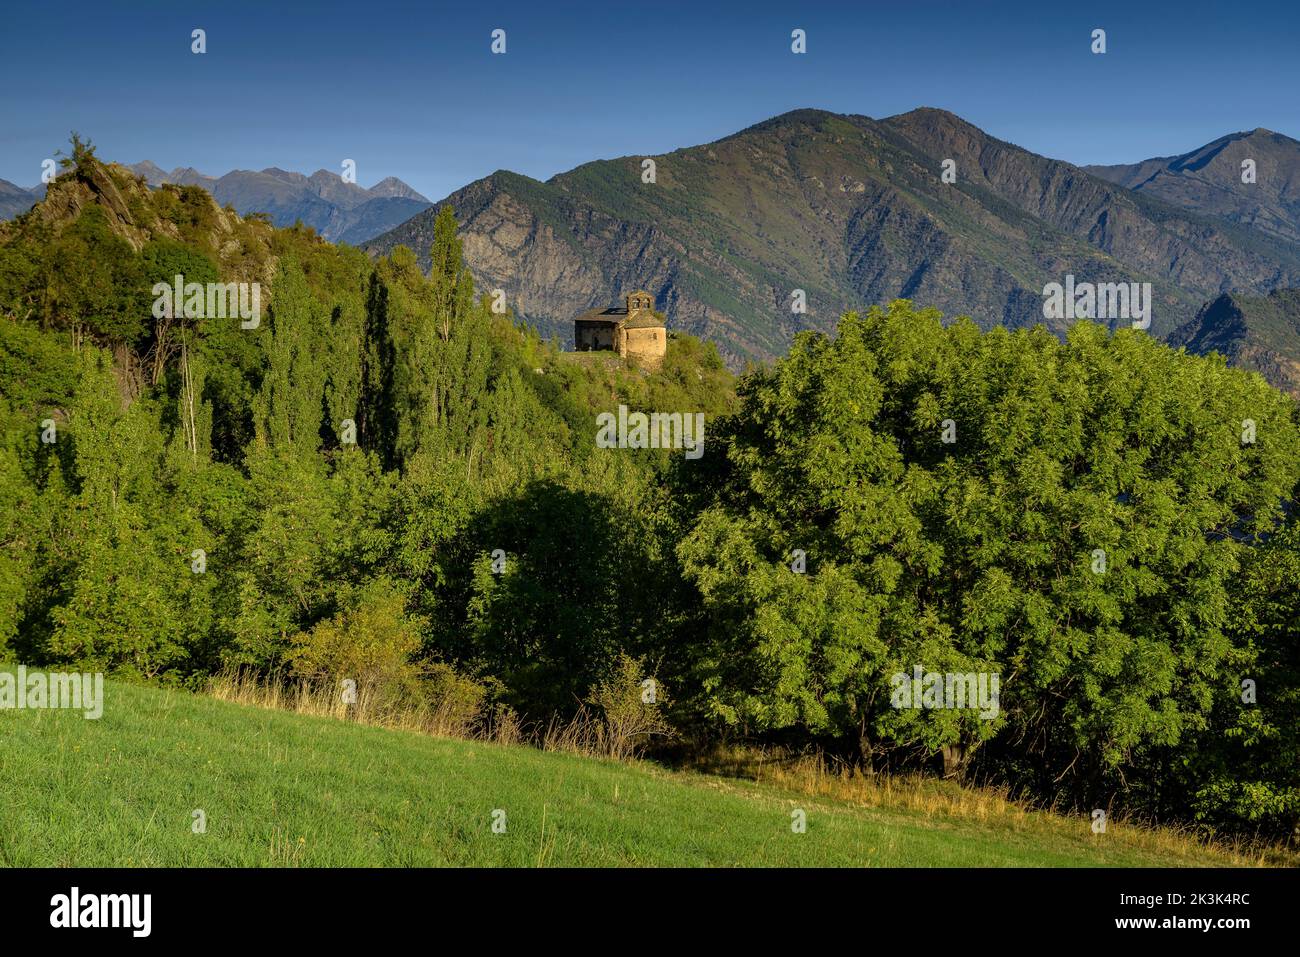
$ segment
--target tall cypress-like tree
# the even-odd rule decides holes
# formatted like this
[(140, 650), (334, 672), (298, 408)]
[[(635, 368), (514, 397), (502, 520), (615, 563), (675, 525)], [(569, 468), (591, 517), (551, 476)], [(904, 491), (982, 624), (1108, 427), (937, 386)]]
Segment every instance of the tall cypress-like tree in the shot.
[(420, 275), (412, 251), (398, 246), (388, 260), (377, 265), (368, 295), (365, 391), (362, 401), (365, 445), (377, 452), (388, 467), (405, 467), (421, 452), (432, 455), (461, 454), (473, 448), (487, 420), (482, 404), (489, 387), (491, 348), (487, 335), (486, 307), (475, 302), (473, 280), (465, 264), (453, 209), (444, 206), (437, 216), (431, 254), (432, 267), (428, 279)]
[(325, 358), (330, 331), (327, 319), (321, 320), (322, 308), (314, 301), (299, 262), (293, 258), (281, 263), (269, 312), (269, 333), (266, 337), (266, 366), (260, 390), (254, 402), (254, 424), (258, 444), (275, 448), (292, 447), (304, 453), (314, 453), (320, 445), (322, 426), (322, 406), (326, 379)]

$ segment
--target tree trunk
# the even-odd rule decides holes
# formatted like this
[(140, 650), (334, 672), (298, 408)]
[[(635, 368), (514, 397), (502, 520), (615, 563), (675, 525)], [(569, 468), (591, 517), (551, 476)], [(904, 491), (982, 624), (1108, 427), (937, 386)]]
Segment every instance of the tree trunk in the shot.
[(857, 766), (862, 774), (869, 777), (874, 774), (873, 759), (874, 748), (864, 726), (860, 726), (857, 744)]
[(944, 767), (944, 777), (950, 777), (959, 776), (964, 766), (966, 754), (966, 748), (961, 745), (949, 745), (943, 747), (942, 751)]

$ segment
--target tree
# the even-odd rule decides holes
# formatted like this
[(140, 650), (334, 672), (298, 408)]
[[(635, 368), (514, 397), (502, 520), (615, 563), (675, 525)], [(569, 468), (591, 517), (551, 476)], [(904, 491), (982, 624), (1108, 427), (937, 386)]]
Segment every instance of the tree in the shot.
[(51, 243), (46, 258), (46, 291), (44, 308), (46, 321), (57, 328), (70, 330), (77, 345), (87, 332), (100, 345), (135, 345), (147, 328), (145, 320), (150, 314), (150, 300), (140, 259), (128, 242), (112, 231), (101, 207), (92, 204)]
[(269, 329), (263, 338), (266, 348), (265, 372), (253, 406), (255, 432), (258, 443), (274, 448), (296, 449), (301, 454), (314, 454), (321, 445), (323, 428), (329, 425), (324, 413), (327, 373), (325, 343), (329, 343), (329, 325), (307, 282), (300, 263), (291, 258), (281, 261), (269, 314)]
[(1232, 596), (1231, 615), (1234, 653), (1217, 695), (1215, 720), (1196, 738), (1196, 745), (1171, 758), (1171, 777), (1183, 786), (1167, 789), (1187, 798), (1199, 819), (1230, 827), (1260, 831), (1278, 838), (1295, 838), (1300, 822), (1300, 526), (1294, 522), (1248, 555)]
[[(1142, 763), (1144, 748), (1172, 745), (1205, 726), (1233, 646), (1227, 630), (1231, 580), (1250, 538), (1275, 523), (1296, 479), (1300, 442), (1287, 398), (1221, 362), (1175, 352), (1140, 334), (1080, 323), (1063, 344), (1043, 329), (982, 333), (966, 319), (942, 327), (938, 314), (902, 302), (843, 318), (837, 339), (804, 333), (775, 368), (751, 375), (741, 388), (741, 409), (722, 437), (726, 449), (719, 489), (678, 551), (712, 629), (696, 664), (699, 687), (712, 712), (735, 725), (855, 738), (867, 757), (877, 746), (902, 755), (955, 746), (967, 755), (990, 740), (1009, 764), (1024, 756), (1038, 786), (1071, 775), (1077, 793), (1112, 787), (1118, 771)], [(974, 712), (890, 707), (891, 676), (925, 671), (998, 674), (1001, 686), (1000, 715), (990, 722)], [(806, 577), (790, 570), (796, 548), (806, 554)], [(1259, 441), (1242, 444), (1243, 421), (1253, 421)]]

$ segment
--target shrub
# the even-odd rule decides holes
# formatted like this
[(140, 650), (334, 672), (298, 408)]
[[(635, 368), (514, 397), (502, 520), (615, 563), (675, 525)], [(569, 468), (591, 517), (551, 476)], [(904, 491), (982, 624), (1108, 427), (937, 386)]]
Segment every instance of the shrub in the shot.
[(626, 654), (619, 654), (605, 676), (594, 689), (588, 704), (598, 709), (600, 719), (597, 750), (607, 756), (619, 759), (630, 758), (641, 752), (655, 736), (669, 736), (673, 731), (662, 716), (662, 708), (668, 703), (656, 678), (646, 676), (641, 662)]

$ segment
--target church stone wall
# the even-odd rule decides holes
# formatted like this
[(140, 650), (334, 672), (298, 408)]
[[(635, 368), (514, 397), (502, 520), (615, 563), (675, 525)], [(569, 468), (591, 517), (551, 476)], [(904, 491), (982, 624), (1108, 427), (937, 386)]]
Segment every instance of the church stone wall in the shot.
[(647, 366), (656, 367), (662, 362), (666, 352), (666, 330), (661, 327), (656, 328), (636, 328), (626, 330), (626, 356), (636, 360)]

